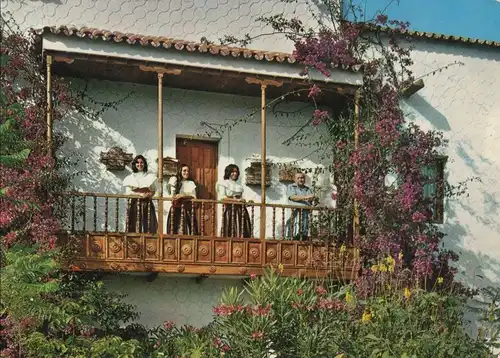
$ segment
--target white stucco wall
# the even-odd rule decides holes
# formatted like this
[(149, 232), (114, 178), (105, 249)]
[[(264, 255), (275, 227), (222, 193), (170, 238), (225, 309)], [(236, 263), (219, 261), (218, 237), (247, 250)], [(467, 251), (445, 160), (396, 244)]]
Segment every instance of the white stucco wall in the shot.
[(243, 284), (241, 279), (234, 279), (211, 277), (197, 282), (195, 277), (178, 276), (174, 277), (161, 274), (152, 282), (148, 282), (144, 274), (131, 275), (127, 274), (105, 278), (105, 283), (109, 290), (127, 294), (127, 301), (136, 305), (141, 315), (137, 320), (138, 323), (151, 327), (162, 325), (164, 321), (169, 320), (179, 325), (187, 324), (199, 327), (209, 324), (212, 320), (213, 316), (212, 308), (217, 305), (220, 296), (224, 289), (230, 287), (237, 287), (241, 289)]
[(460, 276), (467, 284), (478, 286), (493, 284), (500, 286), (500, 49), (477, 46), (450, 44), (443, 42), (414, 40), (413, 57), (415, 61), (414, 71), (416, 78), (455, 62), (461, 62), (433, 75), (424, 77), (425, 87), (405, 102), (403, 108), (408, 114), (408, 118), (415, 121), (425, 129), (441, 130), (449, 141), (449, 147), (444, 154), (450, 156), (446, 168), (446, 177), (451, 184), (456, 184), (469, 178), (479, 177), (481, 181), (475, 181), (468, 184), (467, 196), (448, 200), (445, 207), (445, 218), (443, 229), (446, 233), (445, 244), (460, 254)]

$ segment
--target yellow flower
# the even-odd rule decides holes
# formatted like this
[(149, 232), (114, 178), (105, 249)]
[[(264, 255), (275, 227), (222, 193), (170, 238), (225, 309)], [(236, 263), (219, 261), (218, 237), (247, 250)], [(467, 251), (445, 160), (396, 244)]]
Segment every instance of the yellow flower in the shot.
[(377, 272), (378, 270), (378, 265), (373, 265), (371, 268), (372, 272)]
[(396, 263), (395, 259), (391, 256), (387, 256), (385, 260), (386, 264), (387, 264), (387, 268), (389, 272), (394, 272), (394, 267)]
[(346, 250), (346, 246), (345, 245), (341, 245), (340, 249), (340, 253), (344, 253)]
[(386, 285), (386, 289), (389, 290), (391, 290), (391, 286), (388, 282)]
[(387, 266), (385, 264), (381, 263), (380, 265), (379, 263), (379, 271), (382, 272), (387, 272), (388, 270)]
[(388, 256), (386, 259), (386, 264), (387, 262), (388, 266), (394, 266), (396, 262), (395, 263), (395, 259), (391, 256)]
[(438, 277), (437, 282), (438, 284), (442, 284), (444, 282), (444, 278), (442, 277)]
[(372, 318), (373, 317), (371, 311), (368, 309), (363, 312), (361, 321), (365, 323), (366, 322), (370, 321)]
[(404, 291), (404, 293), (403, 294), (406, 299), (409, 299), (411, 297), (412, 293), (410, 289), (409, 288), (405, 288)]
[(400, 262), (403, 258), (403, 254), (401, 250), (400, 253), (399, 252), (398, 257), (398, 258)]
[(345, 296), (345, 299), (348, 304), (352, 304), (354, 303), (354, 299), (353, 295), (349, 292), (347, 292)]
[(284, 266), (281, 262), (278, 266), (278, 270), (281, 274), (282, 273), (284, 269)]

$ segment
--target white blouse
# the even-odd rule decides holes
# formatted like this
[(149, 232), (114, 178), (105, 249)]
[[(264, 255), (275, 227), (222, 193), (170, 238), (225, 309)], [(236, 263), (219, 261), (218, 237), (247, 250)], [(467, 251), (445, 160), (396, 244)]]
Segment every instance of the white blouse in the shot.
[(174, 196), (178, 194), (187, 195), (194, 197), (195, 199), (197, 198), (196, 191), (196, 184), (191, 180), (183, 180), (180, 188), (180, 192), (176, 194), (177, 176), (176, 178), (175, 176), (170, 178), (167, 184), (167, 191), (171, 194), (169, 195)]
[(219, 195), (219, 199), (223, 199), (227, 197), (237, 197), (241, 198), (243, 191), (244, 190), (242, 185), (230, 179), (227, 179), (217, 184), (217, 191)]
[(134, 194), (133, 190), (140, 188), (149, 188), (151, 191), (156, 192), (156, 184), (155, 186), (156, 179), (155, 175), (142, 172), (137, 172), (129, 175), (124, 179), (123, 184), (126, 188), (126, 195)]

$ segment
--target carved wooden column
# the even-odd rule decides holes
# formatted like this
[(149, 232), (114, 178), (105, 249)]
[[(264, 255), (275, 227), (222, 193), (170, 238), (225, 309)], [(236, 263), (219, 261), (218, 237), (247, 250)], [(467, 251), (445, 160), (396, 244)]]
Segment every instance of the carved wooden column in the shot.
[[(158, 234), (159, 240), (158, 245), (162, 246), (163, 222), (163, 166), (163, 78), (164, 74), (158, 71), (158, 124), (158, 176), (158, 194), (159, 198), (158, 205)], [(160, 246), (158, 248), (159, 251)]]
[(246, 78), (246, 82), (250, 84), (259, 84), (261, 87), (261, 199), (260, 222), (260, 239), (265, 241), (266, 237), (266, 198), (266, 88), (270, 85), (278, 87), (281, 87), (283, 83), (279, 81), (271, 80), (262, 80), (254, 78)]
[[(355, 122), (354, 131), (354, 142), (356, 151), (359, 147), (359, 122), (360, 110), (359, 106), (360, 96), (360, 89), (358, 89), (355, 94), (354, 109)], [(354, 202), (353, 204), (354, 208), (353, 223), (353, 240), (359, 233), (359, 226), (360, 222), (359, 213), (359, 204), (356, 198), (354, 198)]]
[(51, 157), (53, 154), (53, 115), (52, 92), (52, 76), (51, 67), (53, 60), (52, 55), (46, 55), (46, 70), (47, 92), (47, 106), (46, 110), (47, 126), (47, 136), (48, 152)]
[(170, 69), (165, 67), (140, 65), (139, 67), (141, 71), (148, 72), (153, 72), (157, 74), (158, 94), (158, 138), (158, 197), (159, 195), (158, 204), (158, 252), (160, 252), (160, 261), (163, 257), (163, 244), (162, 240), (163, 230), (163, 216), (164, 212), (163, 187), (163, 145), (164, 147), (163, 138), (163, 79), (165, 74), (178, 75), (183, 72), (179, 69)]

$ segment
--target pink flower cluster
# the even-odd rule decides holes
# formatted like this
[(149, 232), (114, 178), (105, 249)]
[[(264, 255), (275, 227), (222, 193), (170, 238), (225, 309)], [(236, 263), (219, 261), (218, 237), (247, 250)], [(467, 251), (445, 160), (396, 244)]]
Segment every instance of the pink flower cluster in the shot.
[(213, 340), (213, 345), (220, 351), (225, 353), (230, 351), (231, 350), (230, 346), (224, 343), (221, 338), (217, 337), (216, 336)]
[(308, 67), (315, 68), (326, 76), (330, 76), (329, 70), (334, 66), (340, 65), (349, 66), (358, 63), (350, 45), (353, 40), (359, 36), (359, 28), (355, 25), (345, 27), (344, 31), (342, 35), (333, 32), (326, 29), (321, 30), (317, 37), (307, 37), (296, 42), (293, 54), (297, 61)]
[(316, 109), (313, 113), (313, 119), (311, 123), (315, 126), (319, 125), (327, 120), (329, 115), (328, 112), (329, 111), (322, 111), (318, 109)]
[(213, 312), (220, 317), (226, 317), (238, 312), (245, 312), (250, 315), (257, 316), (268, 316), (270, 313), (271, 307), (270, 303), (265, 306), (257, 305), (225, 305), (221, 304), (213, 308)]

